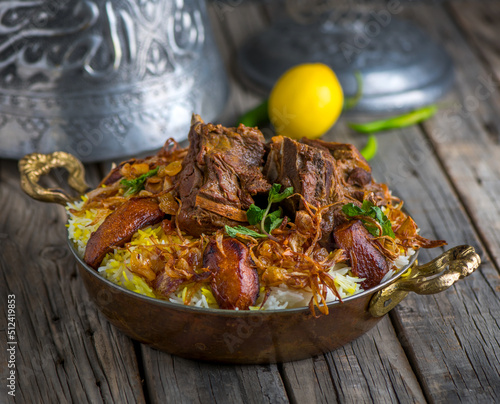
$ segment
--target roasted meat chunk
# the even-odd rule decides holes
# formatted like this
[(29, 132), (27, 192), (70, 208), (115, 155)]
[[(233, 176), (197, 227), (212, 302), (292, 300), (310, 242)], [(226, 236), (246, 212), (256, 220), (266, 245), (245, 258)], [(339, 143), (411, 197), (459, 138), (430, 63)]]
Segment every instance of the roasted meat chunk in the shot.
[(84, 257), (84, 261), (90, 266), (95, 269), (99, 266), (102, 260), (108, 252), (112, 251), (114, 247), (121, 246), (130, 240), (136, 231), (144, 227), (158, 223), (162, 220), (165, 215), (159, 207), (158, 202), (153, 198), (132, 198), (117, 208), (114, 212), (109, 215), (99, 227), (91, 236), (87, 244)]
[(317, 208), (323, 208), (321, 226), (323, 243), (328, 243), (334, 227), (342, 224), (346, 219), (340, 211), (343, 204), (352, 202), (360, 205), (364, 199), (370, 199), (376, 204), (386, 203), (391, 198), (386, 185), (378, 184), (373, 180), (370, 167), (356, 148), (352, 145), (318, 140), (303, 139), (299, 142), (286, 137), (277, 136), (272, 139), (264, 172), (270, 183), (278, 183), (285, 187), (293, 186), (295, 193), (303, 195), (291, 198), (286, 201), (289, 213), (293, 216), (297, 211), (304, 208), (304, 201)]
[[(344, 194), (339, 179), (339, 175), (335, 161), (328, 152), (291, 139), (287, 137), (278, 136), (273, 138), (264, 172), (271, 183), (278, 183), (285, 187), (293, 187), (295, 192), (301, 194), (305, 200), (314, 206), (324, 206), (344, 199)], [(289, 200), (293, 203), (293, 211), (299, 210), (302, 206), (302, 199), (297, 197)]]
[(183, 161), (181, 171), (178, 175), (177, 189), (181, 202), (181, 208), (177, 219), (180, 228), (194, 236), (213, 232), (227, 224), (233, 226), (247, 221), (245, 212), (254, 201), (255, 194), (268, 192), (270, 185), (262, 174), (263, 159), (265, 152), (264, 137), (259, 130), (241, 125), (237, 128), (226, 128), (219, 125), (205, 124), (198, 115), (194, 115), (189, 135), (190, 144), (187, 155)]
[(219, 245), (214, 238), (209, 242), (205, 250), (203, 258), (203, 267), (207, 268), (213, 272), (213, 277), (211, 281), (211, 285), (214, 296), (220, 308), (225, 309), (231, 309), (248, 310), (249, 306), (254, 305), (259, 293), (259, 281), (257, 272), (250, 257), (248, 248), (239, 241), (233, 238), (225, 238)]
[(333, 233), (336, 244), (348, 253), (352, 273), (359, 278), (366, 278), (360, 285), (365, 289), (370, 288), (380, 283), (381, 280), (390, 268), (384, 255), (375, 246), (377, 242), (366, 229), (360, 220), (353, 220), (336, 227)]
[(264, 172), (271, 183), (278, 183), (285, 187), (293, 186), (294, 192), (303, 196), (296, 196), (287, 199), (283, 204), (289, 215), (294, 216), (297, 211), (304, 209), (304, 203), (306, 202), (317, 208), (331, 206), (323, 211), (321, 225), (321, 229), (324, 240), (328, 239), (337, 221), (343, 219), (343, 215), (338, 213), (343, 202), (348, 200), (345, 194), (346, 190), (341, 180), (341, 174), (334, 158), (326, 149), (317, 148), (288, 138), (279, 136), (272, 139)]
[(285, 186), (293, 186), (296, 193), (302, 194), (305, 200), (315, 206), (325, 206), (339, 201), (352, 200), (361, 202), (370, 195), (372, 199), (376, 199), (377, 204), (386, 204), (391, 197), (386, 186), (375, 182), (372, 177), (370, 166), (356, 148), (352, 145), (304, 138), (299, 142), (286, 137), (273, 137), (264, 172), (271, 183), (277, 182)]
[(384, 184), (376, 183), (372, 177), (371, 168), (365, 159), (354, 145), (335, 142), (328, 142), (318, 139), (312, 139), (302, 138), (301, 142), (313, 147), (329, 153), (334, 159), (339, 175), (338, 179), (345, 195), (360, 202), (369, 198), (377, 205), (385, 205), (391, 199), (388, 187)]

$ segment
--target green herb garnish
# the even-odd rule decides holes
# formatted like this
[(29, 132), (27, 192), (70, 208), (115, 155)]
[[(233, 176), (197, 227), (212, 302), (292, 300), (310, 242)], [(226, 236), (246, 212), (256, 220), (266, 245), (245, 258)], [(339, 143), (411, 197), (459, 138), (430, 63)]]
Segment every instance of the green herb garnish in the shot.
[(249, 208), (246, 213), (247, 217), (247, 219), (250, 225), (256, 225), (260, 223), (262, 219), (264, 212), (265, 211), (254, 204), (252, 204)]
[(225, 229), (227, 234), (231, 237), (235, 237), (239, 234), (243, 235), (247, 235), (256, 238), (264, 238), (268, 236), (248, 228), (240, 225), (233, 227), (232, 227), (225, 225)]
[(283, 221), (282, 215), (283, 213), (281, 207), (278, 209), (270, 213), (269, 212), (273, 203), (279, 203), (293, 194), (293, 187), (288, 187), (280, 194), (281, 184), (273, 184), (268, 195), (268, 204), (265, 210), (253, 204), (249, 208), (246, 213), (247, 215), (247, 219), (250, 225), (259, 225), (261, 233), (255, 231), (242, 226), (234, 226), (236, 227), (225, 226), (226, 231), (229, 236), (234, 237), (238, 234), (249, 235), (253, 237), (268, 237), (273, 230), (280, 226)]
[(351, 203), (345, 205), (341, 208), (344, 214), (351, 217), (360, 217), (360, 219), (369, 233), (376, 237), (380, 237), (380, 229), (369, 221), (365, 220), (359, 216), (367, 216), (376, 220), (382, 226), (382, 236), (390, 236), (391, 238), (395, 238), (391, 223), (387, 217), (382, 211), (380, 207), (376, 206), (371, 202), (367, 200), (363, 200), (362, 208)]
[(266, 208), (262, 213), (260, 224), (260, 228), (262, 232), (268, 235), (272, 230), (276, 228), (281, 224), (283, 219), (281, 217), (282, 212), (281, 207), (279, 210), (269, 213), (272, 203), (279, 203), (293, 194), (293, 187), (289, 187), (285, 189), (281, 194), (280, 192), (281, 188), (281, 184), (273, 184), (269, 192), (268, 197), (268, 204)]
[(130, 180), (126, 179), (121, 179), (120, 184), (126, 189), (123, 196), (129, 196), (137, 193), (143, 189), (145, 181), (149, 178), (157, 174), (159, 167), (154, 168), (156, 169), (151, 170), (135, 179)]
[(270, 205), (273, 203), (277, 203), (282, 201), (287, 198), (293, 194), (293, 187), (288, 187), (281, 193), (279, 193), (279, 192), (281, 188), (281, 184), (273, 184), (269, 192), (268, 199), (268, 210), (270, 209)]
[(270, 233), (276, 228), (280, 226), (283, 221), (282, 214), (283, 212), (281, 206), (279, 209), (271, 213), (269, 213), (265, 219), (264, 224), (264, 228), (265, 232)]

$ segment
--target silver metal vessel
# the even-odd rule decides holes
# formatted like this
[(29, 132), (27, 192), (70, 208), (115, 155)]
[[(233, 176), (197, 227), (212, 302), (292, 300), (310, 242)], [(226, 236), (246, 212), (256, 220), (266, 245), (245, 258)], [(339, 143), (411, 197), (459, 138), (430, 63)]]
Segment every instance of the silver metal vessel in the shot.
[(85, 162), (112, 159), (160, 148), (169, 136), (181, 141), (187, 137), (192, 112), (196, 112), (210, 122), (222, 111), (227, 97), (226, 75), (210, 30), (205, 4), (203, 0), (34, 0), (0, 3), (0, 157), (16, 159), (33, 152), (48, 153), (57, 150), (69, 151)]

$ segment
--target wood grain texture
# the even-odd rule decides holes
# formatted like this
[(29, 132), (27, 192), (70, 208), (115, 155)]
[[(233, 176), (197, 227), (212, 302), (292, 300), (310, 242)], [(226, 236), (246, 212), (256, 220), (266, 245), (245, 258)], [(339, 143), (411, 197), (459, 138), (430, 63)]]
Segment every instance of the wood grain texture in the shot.
[(498, 41), (498, 22), (500, 19), (500, 7), (497, 2), (492, 1), (470, 2), (465, 2), (449, 2), (447, 5), (447, 10), (452, 16), (463, 36), (465, 41), (467, 41), (471, 50), (485, 66), (488, 72), (491, 72), (498, 82), (500, 79), (500, 45)]
[(252, 366), (240, 366), (213, 364), (185, 359), (174, 356), (142, 346), (142, 355), (145, 365), (146, 386), (152, 403), (203, 403), (212, 402), (235, 403), (284, 403), (288, 402), (287, 396), (276, 365)]
[(412, 370), (389, 318), (386, 317), (373, 329), (353, 342), (335, 351), (322, 356), (298, 362), (283, 363), (283, 372), (285, 383), (293, 402), (300, 403), (309, 401), (321, 403), (344, 402), (368, 403), (425, 402), (419, 383)]
[[(1, 246), (0, 251), (0, 294), (3, 308), (9, 293), (16, 295), (17, 379), (16, 403), (39, 402), (50, 403), (91, 402), (144, 403), (135, 354), (130, 340), (115, 330), (97, 311), (96, 307), (90, 302), (77, 273), (75, 262), (66, 245), (65, 212), (61, 207), (32, 201), (19, 188), (19, 176), (15, 162), (0, 161), (0, 203), (6, 213), (0, 215)], [(7, 314), (2, 310), (0, 314), (0, 322), (5, 328)], [(2, 365), (2, 380), (6, 379), (7, 368)], [(2, 333), (2, 340), (5, 344), (6, 333)], [(91, 170), (90, 180), (95, 179)], [(2, 348), (1, 356), (6, 355)]]
[[(500, 207), (498, 196), (500, 192), (500, 145), (495, 123), (500, 119), (500, 96), (497, 79), (492, 74), (474, 55), (461, 32), (452, 24), (445, 20), (439, 27), (440, 37), (450, 38), (444, 43), (455, 61), (457, 79), (455, 92), (451, 96), (453, 100), (453, 106), (445, 109), (433, 119), (425, 123), (424, 128), (429, 137), (469, 214), (472, 218), (488, 251), (494, 259), (496, 267), (500, 268), (500, 218), (498, 214)], [(420, 22), (425, 18), (421, 12), (414, 15)], [(442, 11), (436, 18), (444, 16)]]
[[(470, 244), (480, 253), (483, 263), (479, 271), (442, 293), (432, 296), (410, 295), (372, 330), (357, 340), (332, 353), (302, 361), (266, 366), (231, 366), (191, 361), (160, 352), (130, 340), (110, 326), (88, 299), (67, 249), (64, 229), (65, 215), (61, 208), (29, 200), (19, 189), (16, 163), (11, 161), (0, 161), (0, 295), (2, 308), (8, 293), (16, 293), (18, 351), (16, 359), (18, 382), (15, 402), (196, 403), (200, 402), (235, 403), (467, 402), (487, 403), (500, 401), (500, 208), (498, 200), (500, 193), (500, 115), (498, 38), (500, 33), (495, 17), (500, 14), (500, 5), (493, 2), (451, 2), (445, 6), (409, 5), (399, 17), (415, 20), (446, 46), (456, 64), (456, 84), (436, 116), (420, 126), (378, 134), (379, 152), (372, 162), (377, 180), (387, 182), (420, 226), (424, 237), (447, 239), (449, 245)], [(261, 97), (242, 86), (236, 74), (235, 51), (244, 41), (273, 21), (273, 7), (251, 2), (211, 2), (209, 10), (216, 39), (229, 73), (231, 92), (227, 107), (220, 119), (225, 125), (232, 125), (239, 114), (258, 103)], [(367, 138), (346, 129), (345, 120), (368, 120), (367, 116), (343, 118), (327, 136), (327, 140), (348, 141), (362, 147)], [(423, 250), (419, 262), (426, 262), (437, 255), (440, 250)], [(99, 165), (89, 166), (89, 182), (97, 184)], [(0, 313), (0, 330), (5, 330), (6, 314), (3, 309)], [(6, 350), (1, 348), (0, 363), (6, 363)], [(1, 367), (0, 376), (5, 381), (7, 368)], [(2, 383), (0, 402), (7, 396)]]
[(283, 381), (289, 394), (290, 402), (295, 403), (313, 402), (314, 403), (329, 403), (338, 402), (338, 396), (331, 378), (331, 374), (325, 356), (321, 355), (316, 357), (299, 361), (284, 363), (281, 366), (281, 372), (283, 376)]
[[(416, 296), (411, 294), (393, 311), (391, 315), (427, 396), (432, 400), (447, 401), (470, 394), (469, 398), (475, 396), (482, 400), (498, 396), (499, 368), (491, 363), (488, 358), (497, 358), (499, 350), (499, 330), (492, 334), (490, 327), (478, 320), (477, 311), (472, 309), (481, 301), (481, 306), (491, 314), (490, 322), (499, 322), (499, 300), (495, 290), (498, 285), (498, 278), (468, 218), (448, 180), (439, 169), (439, 162), (429, 154), (419, 163), (418, 159), (406, 162), (408, 170), (402, 169), (398, 173), (408, 173), (404, 178), (405, 187), (395, 186), (395, 192), (407, 202), (407, 208), (422, 229), (422, 235), (433, 238), (445, 238), (451, 246), (461, 244), (472, 244), (483, 257), (483, 265), (479, 271), (446, 291), (434, 296)], [(388, 147), (397, 153), (404, 149), (425, 152), (423, 146), (427, 141), (415, 129), (402, 132)], [(493, 396), (484, 396), (484, 390), (481, 386), (485, 381), (497, 391)], [(437, 253), (423, 250), (420, 258), (421, 262), (426, 262)], [(479, 339), (488, 341), (484, 344), (468, 342), (465, 349), (464, 342)]]

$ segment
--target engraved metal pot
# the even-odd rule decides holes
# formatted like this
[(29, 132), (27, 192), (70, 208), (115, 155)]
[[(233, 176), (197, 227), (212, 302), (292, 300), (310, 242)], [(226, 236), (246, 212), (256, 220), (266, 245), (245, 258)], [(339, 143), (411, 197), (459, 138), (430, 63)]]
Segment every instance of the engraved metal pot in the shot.
[[(232, 363), (255, 364), (298, 360), (334, 350), (362, 335), (377, 324), (384, 316), (411, 292), (424, 295), (442, 292), (459, 280), (473, 273), (480, 266), (480, 258), (471, 246), (463, 245), (452, 248), (427, 264), (417, 265), (415, 254), (408, 267), (401, 270), (384, 283), (356, 295), (328, 304), (329, 314), (315, 316), (308, 307), (265, 311), (241, 311), (198, 308), (147, 297), (125, 289), (107, 280), (80, 258), (70, 241), (69, 246), (78, 263), (80, 276), (91, 298), (110, 322), (128, 336), (158, 349), (187, 358)], [(64, 205), (73, 199), (59, 190), (42, 188), (38, 183), (39, 178), (54, 167), (65, 167), (70, 173), (69, 185), (81, 193), (88, 187), (84, 181), (83, 166), (72, 156), (60, 152), (49, 155), (33, 154), (22, 159), (19, 163), (22, 189), (34, 199)]]
[(22, 2), (0, 1), (0, 157), (17, 159), (31, 152), (49, 153), (58, 150), (68, 151), (84, 162), (111, 159), (153, 150), (162, 146), (165, 138), (184, 139), (188, 131), (192, 112), (198, 112), (212, 121), (221, 112), (227, 98), (227, 83), (225, 73), (210, 30), (205, 2), (201, 0), (31, 0)]

